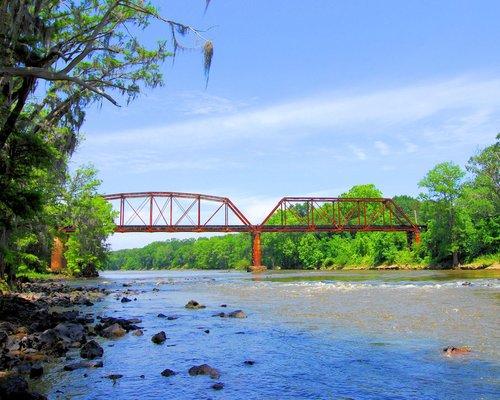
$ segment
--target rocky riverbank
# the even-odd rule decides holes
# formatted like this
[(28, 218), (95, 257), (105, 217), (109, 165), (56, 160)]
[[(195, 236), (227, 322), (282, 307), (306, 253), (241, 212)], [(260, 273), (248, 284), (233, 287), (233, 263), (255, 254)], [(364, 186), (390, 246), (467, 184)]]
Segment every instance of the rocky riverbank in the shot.
[[(102, 357), (105, 351), (95, 338), (114, 339), (119, 338), (129, 333), (138, 336), (142, 336), (141, 319), (95, 315), (92, 306), (104, 297), (113, 293), (115, 300), (125, 303), (138, 300), (132, 296), (140, 292), (128, 288), (133, 284), (124, 283), (122, 289), (114, 292), (98, 287), (75, 287), (56, 281), (19, 283), (17, 291), (0, 296), (0, 400), (47, 399), (44, 395), (29, 390), (34, 380), (43, 379), (44, 369), (47, 363), (59, 363), (64, 371), (84, 370), (103, 367)], [(217, 380), (221, 374), (216, 369), (204, 364), (192, 366), (189, 370), (189, 375), (207, 375)], [(212, 317), (229, 318), (246, 318), (246, 314), (240, 309), (226, 313), (222, 312), (215, 313)], [(162, 344), (167, 338), (165, 332), (161, 331), (153, 335), (150, 339), (154, 344)], [(185, 305), (185, 309), (198, 310), (206, 307), (192, 299)], [(169, 377), (177, 373), (166, 368), (160, 375)], [(211, 386), (215, 390), (220, 390), (224, 386), (220, 381)], [(114, 380), (120, 379), (122, 375), (115, 374), (105, 377)], [(177, 319), (159, 313), (158, 318)], [(159, 290), (153, 287), (153, 292)]]
[(96, 335), (93, 325), (94, 320), (93, 314), (79, 311), (91, 306), (107, 294), (107, 290), (96, 288), (71, 287), (58, 282), (51, 281), (47, 282), (30, 282), (20, 283), (16, 292), (0, 295), (0, 398), (5, 400), (44, 399), (43, 395), (29, 391), (29, 381), (43, 377), (45, 362), (59, 360), (63, 361), (66, 354), (71, 348), (81, 348), (82, 355), (87, 356), (92, 353), (91, 337)]

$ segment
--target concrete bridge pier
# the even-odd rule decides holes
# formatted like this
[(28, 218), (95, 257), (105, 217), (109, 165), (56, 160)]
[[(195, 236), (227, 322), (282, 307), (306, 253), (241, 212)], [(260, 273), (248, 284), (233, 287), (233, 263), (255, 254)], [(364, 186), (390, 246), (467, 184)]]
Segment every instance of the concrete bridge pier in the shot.
[(251, 272), (261, 272), (267, 269), (262, 264), (262, 260), (261, 237), (261, 231), (255, 231), (251, 233), (252, 239), (252, 266), (249, 268)]

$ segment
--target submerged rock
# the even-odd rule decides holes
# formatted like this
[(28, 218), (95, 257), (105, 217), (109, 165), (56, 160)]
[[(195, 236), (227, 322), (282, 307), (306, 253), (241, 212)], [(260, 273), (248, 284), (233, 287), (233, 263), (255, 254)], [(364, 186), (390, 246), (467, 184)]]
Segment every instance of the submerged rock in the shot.
[(102, 330), (102, 336), (106, 338), (116, 338), (124, 336), (126, 334), (126, 330), (120, 325), (117, 323), (115, 323)]
[(161, 372), (161, 375), (165, 377), (169, 377), (177, 374), (176, 373), (176, 372), (172, 370), (167, 368), (168, 369), (166, 369)]
[(80, 355), (82, 358), (89, 359), (93, 359), (98, 357), (102, 357), (104, 351), (102, 347), (94, 340), (90, 340), (90, 341), (83, 345), (80, 351)]
[(160, 331), (152, 336), (151, 341), (156, 344), (162, 344), (166, 339), (166, 335), (164, 331)]
[(206, 308), (206, 306), (201, 304), (198, 302), (194, 300), (190, 300), (185, 306), (185, 308), (190, 309), (201, 309)]
[(253, 360), (248, 360), (244, 361), (244, 364), (247, 365), (254, 365), (255, 363), (255, 361)]
[(236, 310), (228, 313), (220, 312), (213, 315), (214, 317), (229, 318), (238, 318), (242, 319), (243, 318), (247, 318), (246, 314), (241, 310)]
[(444, 348), (443, 351), (447, 356), (459, 355), (466, 354), (471, 352), (471, 348), (467, 346), (459, 347), (447, 346), (449, 347)]
[(188, 371), (189, 375), (193, 376), (202, 375), (208, 375), (213, 379), (218, 379), (220, 376), (220, 372), (216, 369), (212, 367), (207, 364), (204, 364), (200, 365), (191, 367)]
[(222, 390), (224, 388), (224, 384), (221, 382), (216, 382), (218, 383), (214, 383), (211, 387), (213, 388), (211, 389), (218, 390)]
[(165, 314), (161, 313), (160, 313), (156, 316), (159, 318), (167, 318), (167, 316)]
[(123, 375), (121, 374), (109, 374), (104, 377), (110, 379), (114, 381), (123, 377)]
[(247, 318), (247, 317), (244, 311), (240, 310), (236, 310), (227, 314), (228, 317), (231, 318)]
[(103, 362), (101, 361), (81, 361), (79, 362), (65, 365), (63, 369), (66, 371), (73, 371), (78, 369), (89, 368), (102, 368), (103, 366)]

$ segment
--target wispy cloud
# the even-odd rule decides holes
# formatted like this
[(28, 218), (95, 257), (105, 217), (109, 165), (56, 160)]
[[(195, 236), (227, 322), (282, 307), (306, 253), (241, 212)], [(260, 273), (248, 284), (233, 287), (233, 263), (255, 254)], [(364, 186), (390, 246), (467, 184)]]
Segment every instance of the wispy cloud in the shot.
[(377, 158), (375, 154), (394, 157), (406, 154), (443, 154), (443, 150), (469, 145), (481, 145), (489, 142), (500, 124), (500, 79), (475, 79), (471, 76), (354, 94), (330, 93), (258, 107), (245, 105), (214, 96), (200, 96), (196, 94), (185, 94), (185, 107), (180, 116), (181, 122), (169, 123), (153, 127), (103, 132), (89, 132), (87, 141), (80, 151), (82, 159), (91, 159), (101, 168), (123, 168), (135, 173), (180, 169), (212, 170), (245, 167), (260, 159), (259, 167), (273, 164), (278, 158), (291, 167), (308, 159), (310, 163), (333, 161), (366, 161)]

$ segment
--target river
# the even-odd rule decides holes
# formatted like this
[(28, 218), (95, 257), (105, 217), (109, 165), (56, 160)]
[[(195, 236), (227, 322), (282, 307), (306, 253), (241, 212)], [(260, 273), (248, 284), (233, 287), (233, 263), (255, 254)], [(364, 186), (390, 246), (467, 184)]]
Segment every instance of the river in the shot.
[[(63, 372), (60, 363), (49, 367), (44, 379), (34, 386), (53, 399), (401, 399), (500, 399), (500, 312), (500, 271), (403, 271), (273, 272), (257, 275), (235, 272), (195, 271), (105, 272), (100, 278), (86, 283), (101, 285), (113, 291), (136, 290), (136, 294), (127, 294), (137, 301), (122, 304), (114, 293), (93, 307), (94, 314), (125, 317), (140, 317), (145, 334), (141, 338), (130, 334), (116, 340), (101, 340), (104, 350), (104, 368)], [(215, 381), (206, 376), (191, 377), (187, 372), (191, 366), (204, 363), (219, 369), (222, 377)], [(466, 355), (450, 357), (443, 355), (442, 347), (451, 346), (471, 346), (472, 352)], [(243, 309), (248, 317), (244, 319), (212, 317), (216, 312)], [(154, 345), (150, 339), (152, 334), (164, 329), (168, 339), (163, 345)], [(206, 305), (204, 310), (188, 310), (183, 307), (192, 298)], [(168, 378), (159, 375), (167, 367), (178, 373)], [(224, 388), (217, 392), (210, 387), (215, 382), (223, 382)], [(116, 382), (104, 377), (109, 374), (123, 374)], [(160, 313), (179, 318), (174, 320), (156, 317)], [(252, 366), (243, 363), (247, 360), (256, 361)], [(123, 287), (123, 283), (131, 283), (132, 287)]]

